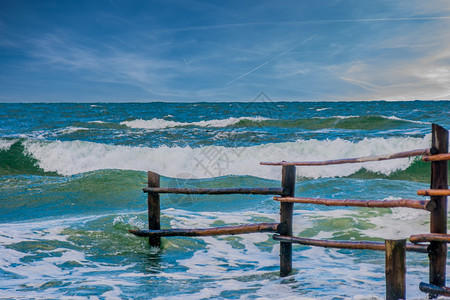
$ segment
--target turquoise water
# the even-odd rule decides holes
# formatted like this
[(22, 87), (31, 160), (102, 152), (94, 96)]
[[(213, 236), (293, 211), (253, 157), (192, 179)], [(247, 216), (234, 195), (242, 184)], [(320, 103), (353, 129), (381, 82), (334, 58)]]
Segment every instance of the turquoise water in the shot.
[[(141, 189), (145, 186), (147, 169), (160, 173), (162, 186), (191, 187), (279, 187), (280, 167), (260, 166), (260, 161), (301, 160), (321, 160), (398, 152), (430, 147), (431, 122), (450, 129), (450, 102), (272, 102), (262, 98), (263, 102), (245, 103), (192, 103), (0, 104), (0, 291), (3, 298), (34, 298), (38, 299), (81, 298), (105, 299), (142, 298), (170, 299), (174, 298), (199, 299), (306, 298), (367, 299), (384, 297), (384, 252), (316, 248), (294, 245), (294, 273), (288, 277), (279, 279), (279, 245), (266, 233), (232, 236), (196, 238), (168, 238), (163, 240), (163, 250), (150, 249), (145, 239), (129, 235), (128, 229), (147, 228), (146, 196)], [(429, 187), (429, 165), (416, 159), (399, 159), (374, 163), (297, 168), (296, 195), (340, 199), (420, 199), (415, 190)], [(327, 207), (295, 204), (294, 236), (343, 240), (382, 240), (386, 238), (403, 238), (428, 231), (429, 213), (406, 208), (378, 209)], [(163, 228), (188, 228), (278, 221), (279, 204), (269, 196), (241, 196), (161, 195)], [(419, 299), (427, 297), (418, 290), (418, 283), (428, 279), (428, 260), (425, 254), (407, 253), (407, 297)]]

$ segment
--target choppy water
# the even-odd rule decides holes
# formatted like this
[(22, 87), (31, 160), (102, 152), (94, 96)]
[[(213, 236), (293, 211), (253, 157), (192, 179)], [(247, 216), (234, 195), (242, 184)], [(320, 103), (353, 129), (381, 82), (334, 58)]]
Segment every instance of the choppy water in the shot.
[[(286, 278), (279, 278), (279, 246), (269, 234), (261, 233), (242, 236), (193, 238), (166, 238), (163, 250), (149, 249), (146, 240), (130, 235), (127, 230), (146, 227), (146, 196), (141, 190), (146, 181), (146, 170), (162, 173), (162, 186), (197, 187), (279, 187), (280, 167), (260, 166), (259, 161), (302, 160), (319, 160), (389, 153), (429, 147), (431, 122), (450, 129), (450, 102), (264, 102), (247, 103), (17, 104), (0, 104), (0, 298), (140, 298), (166, 299), (182, 297), (188, 299), (215, 298), (245, 299), (258, 298), (351, 298), (366, 299), (384, 297), (384, 252), (316, 248), (294, 245), (294, 274)], [(399, 159), (374, 163), (297, 168), (296, 195), (327, 198), (382, 199), (408, 198), (417, 199), (416, 190), (429, 187), (429, 165), (416, 159)], [(344, 240), (382, 240), (386, 238), (403, 238), (428, 231), (429, 213), (411, 209), (372, 209), (329, 207), (295, 204), (294, 232), (295, 236)], [(266, 196), (184, 196), (162, 195), (162, 227), (188, 228), (278, 221), (279, 203)], [(407, 253), (407, 298), (426, 298), (418, 289), (418, 283), (428, 279), (428, 260), (426, 254)]]

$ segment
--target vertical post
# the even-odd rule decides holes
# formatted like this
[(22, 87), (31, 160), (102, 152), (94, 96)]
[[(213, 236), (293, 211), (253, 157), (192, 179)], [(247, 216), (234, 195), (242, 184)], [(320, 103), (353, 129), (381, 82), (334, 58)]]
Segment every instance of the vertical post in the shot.
[(386, 299), (391, 300), (406, 299), (406, 238), (401, 240), (385, 240), (386, 251), (385, 252), (385, 265), (386, 287)]
[[(160, 198), (159, 193), (150, 193), (149, 191), (147, 200), (148, 208), (148, 222), (150, 230), (160, 230)], [(148, 187), (160, 187), (160, 175), (154, 172), (148, 171)], [(149, 242), (150, 246), (155, 247), (161, 247), (161, 237), (150, 237)]]
[[(430, 283), (441, 287), (445, 286), (446, 276), (447, 244), (439, 242), (431, 242), (428, 248), (429, 257), (430, 261), (429, 278)], [(431, 212), (430, 227), (430, 232), (447, 234), (447, 196), (434, 196), (430, 199), (436, 204), (436, 209)], [(437, 161), (435, 162), (431, 162), (431, 189), (448, 189), (448, 161)], [(448, 153), (448, 131), (440, 126), (432, 123), (432, 150), (438, 153), (435, 154)], [(430, 298), (438, 296), (430, 294)]]
[[(288, 276), (292, 269), (292, 243), (284, 242), (280, 242), (280, 276), (283, 277)], [(282, 187), (286, 190), (284, 196), (294, 196), (295, 192), (295, 187), (296, 171), (295, 166), (282, 166), (282, 178), (281, 183)], [(293, 232), (292, 226), (293, 210), (293, 203), (280, 202), (280, 223), (284, 223), (286, 225), (286, 229), (285, 236), (292, 236)]]

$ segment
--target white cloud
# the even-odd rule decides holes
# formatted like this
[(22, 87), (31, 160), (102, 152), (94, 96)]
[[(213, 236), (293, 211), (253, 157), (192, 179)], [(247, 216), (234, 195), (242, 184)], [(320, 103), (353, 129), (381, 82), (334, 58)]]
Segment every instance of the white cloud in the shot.
[(177, 74), (183, 71), (184, 63), (161, 59), (152, 57), (150, 54), (126, 52), (118, 49), (112, 49), (90, 48), (75, 42), (68, 37), (68, 34), (49, 34), (39, 39), (34, 39), (31, 41), (32, 47), (27, 47), (29, 50), (29, 55), (36, 59), (35, 65), (41, 68), (43, 64), (48, 68), (71, 71), (69, 72), (80, 71), (80, 77), (91, 81), (106, 82), (131, 85), (156, 94), (166, 86), (168, 80)]
[[(339, 1), (328, 4), (314, 4), (292, 5), (292, 10), (284, 8), (274, 12), (275, 4), (268, 2), (255, 6), (260, 13), (253, 11), (251, 16), (218, 6), (222, 17), (214, 19), (208, 18), (198, 22), (182, 21), (170, 24), (149, 12), (135, 19), (113, 12), (98, 12), (94, 14), (100, 24), (112, 24), (109, 34), (101, 35), (70, 26), (51, 28), (46, 31), (27, 32), (23, 31), (9, 32), (0, 42), (0, 46), (16, 50), (26, 57), (12, 67), (10, 72), (19, 79), (31, 68), (35, 77), (44, 71), (49, 83), (63, 71), (70, 72), (74, 81), (72, 86), (90, 85), (92, 91), (97, 86), (104, 88), (98, 82), (126, 85), (126, 90), (137, 94), (166, 100), (249, 100), (263, 89), (275, 99), (303, 100), (416, 99), (450, 99), (449, 85), (450, 53), (450, 1), (412, 1), (381, 1), (370, 5), (357, 2), (351, 4)], [(297, 15), (301, 7), (315, 12), (311, 15)], [(197, 4), (207, 11), (203, 2)], [(368, 5), (377, 9), (364, 10)], [(0, 34), (4, 31), (0, 19)], [(271, 18), (261, 17), (270, 13)], [(339, 14), (330, 8), (338, 8)]]
[(422, 77), (428, 80), (432, 83), (441, 84), (445, 84), (449, 86), (450, 89), (450, 68), (448, 67), (438, 67), (429, 70), (423, 74), (416, 74), (420, 77)]
[(437, 21), (408, 24), (393, 28), (388, 32), (382, 32), (373, 38), (373, 42), (366, 45), (362, 51), (370, 54), (365, 60), (352, 61), (348, 63), (339, 65), (335, 72), (336, 76), (345, 82), (361, 89), (351, 91), (355, 94), (348, 97), (368, 99), (407, 100), (421, 99), (426, 100), (450, 100), (450, 34), (450, 21), (441, 21)]

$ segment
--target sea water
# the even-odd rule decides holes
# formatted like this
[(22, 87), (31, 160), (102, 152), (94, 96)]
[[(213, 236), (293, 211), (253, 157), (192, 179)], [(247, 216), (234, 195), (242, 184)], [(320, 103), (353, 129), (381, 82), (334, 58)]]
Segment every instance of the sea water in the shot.
[[(146, 195), (141, 191), (146, 184), (146, 170), (161, 174), (161, 186), (192, 188), (280, 187), (281, 167), (260, 165), (260, 161), (312, 161), (393, 153), (430, 147), (432, 122), (450, 129), (450, 101), (383, 102), (272, 102), (266, 97), (249, 103), (118, 103), (0, 104), (0, 298), (71, 299), (175, 298), (194, 299), (299, 299), (304, 298), (369, 299), (385, 297), (384, 253), (376, 251), (335, 249), (293, 245), (293, 274), (284, 278), (279, 277), (279, 244), (267, 233), (199, 238), (165, 237), (162, 250), (150, 248), (146, 239), (129, 234), (128, 229), (144, 229), (147, 225)], [(408, 198), (423, 199), (415, 194), (418, 189), (429, 188), (430, 166), (416, 158), (405, 158), (388, 161), (319, 167), (297, 167), (296, 195), (321, 198), (375, 200)], [(429, 231), (429, 214), (425, 211), (404, 208), (380, 209), (333, 207), (296, 204), (294, 208), (294, 236), (311, 238), (358, 241), (382, 241), (386, 238), (395, 239)], [(161, 195), (161, 220), (163, 228), (200, 228), (261, 222), (278, 222), (280, 205), (271, 196), (253, 195)], [(426, 295), (419, 291), (418, 284), (429, 279), (427, 254), (407, 253), (407, 298), (425, 299)]]

